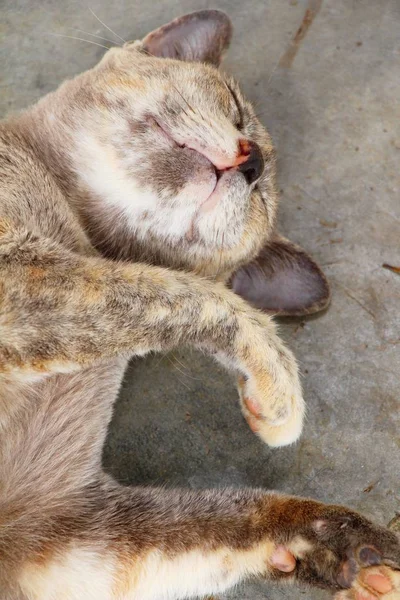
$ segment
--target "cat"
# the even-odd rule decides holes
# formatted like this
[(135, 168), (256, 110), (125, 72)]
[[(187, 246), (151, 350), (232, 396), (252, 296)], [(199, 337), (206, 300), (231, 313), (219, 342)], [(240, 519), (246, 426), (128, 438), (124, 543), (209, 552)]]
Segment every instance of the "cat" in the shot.
[(296, 580), (338, 591), (337, 599), (378, 597), (399, 598), (400, 543), (396, 535), (346, 508), (260, 490), (251, 489), (192, 491), (121, 486), (102, 470), (101, 453), (114, 403), (129, 356), (190, 344), (208, 353), (237, 374), (242, 410), (251, 427), (270, 447), (293, 443), (301, 433), (304, 406), (295, 358), (278, 338), (270, 313), (299, 314), (322, 309), (329, 301), (329, 285), (316, 263), (301, 249), (277, 234), (275, 223), (277, 200), (274, 178), (274, 154), (270, 138), (234, 80), (223, 75), (217, 68), (232, 36), (229, 18), (219, 11), (202, 11), (179, 18), (142, 39), (108, 51), (97, 66), (63, 85), (32, 108), (0, 124), (0, 428), (0, 586), (2, 599), (91, 600), (180, 598), (219, 592), (250, 576), (284, 582)]

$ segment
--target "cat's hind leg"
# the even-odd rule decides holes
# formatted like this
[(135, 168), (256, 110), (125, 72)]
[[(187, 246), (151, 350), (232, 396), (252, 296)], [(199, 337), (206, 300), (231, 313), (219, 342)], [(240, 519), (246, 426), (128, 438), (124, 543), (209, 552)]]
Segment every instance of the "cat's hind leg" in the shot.
[[(62, 596), (68, 600), (114, 600), (122, 598), (130, 600), (149, 600), (178, 599), (220, 592), (250, 577), (285, 583), (297, 582), (337, 591), (352, 586), (360, 568), (376, 563), (400, 568), (400, 543), (392, 532), (374, 525), (360, 515), (342, 507), (326, 505), (306, 499), (281, 496), (254, 490), (212, 490), (199, 492), (144, 488), (122, 488), (111, 483), (89, 487), (81, 498), (66, 500), (64, 512), (52, 519), (51, 538), (36, 539), (37, 546), (19, 572), (18, 579), (20, 585), (30, 598), (48, 600)], [(275, 554), (283, 546), (295, 559), (289, 570), (283, 570)], [(345, 599), (358, 600), (362, 599), (344, 595)]]

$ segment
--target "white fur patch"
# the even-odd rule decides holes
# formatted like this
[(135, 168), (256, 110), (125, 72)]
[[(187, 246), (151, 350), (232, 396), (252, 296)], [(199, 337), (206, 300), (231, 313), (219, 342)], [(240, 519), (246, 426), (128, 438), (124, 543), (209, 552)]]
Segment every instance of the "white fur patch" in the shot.
[(77, 547), (54, 558), (42, 565), (32, 563), (25, 568), (18, 581), (24, 593), (32, 600), (111, 600), (111, 594), (113, 586), (113, 574), (116, 565), (115, 560), (109, 555), (103, 558), (99, 552)]
[(223, 549), (212, 552), (206, 552), (199, 550), (194, 550), (170, 559), (158, 552), (153, 552), (142, 562), (140, 575), (135, 580), (124, 600), (171, 600), (220, 593), (235, 585), (246, 577), (265, 573), (268, 567), (266, 562), (273, 550), (273, 543), (265, 542), (247, 551), (234, 551)]
[(288, 550), (297, 558), (301, 559), (309, 552), (313, 549), (313, 544), (300, 536), (296, 536), (287, 546)]
[(83, 130), (75, 134), (76, 147), (75, 152), (71, 154), (77, 174), (95, 197), (100, 199), (104, 204), (121, 210), (125, 216), (129, 227), (140, 237), (145, 237), (150, 230), (159, 237), (174, 240), (182, 239), (190, 228), (195, 214), (203, 198), (208, 198), (215, 186), (215, 174), (207, 165), (199, 164), (199, 172), (193, 174), (193, 180), (188, 182), (179, 194), (174, 197), (168, 208), (162, 207), (162, 198), (148, 188), (138, 185), (134, 176), (129, 174), (133, 165), (143, 160), (139, 152), (132, 153), (131, 164), (126, 164), (118, 158), (112, 144), (104, 145), (90, 133)]
[(274, 548), (272, 542), (266, 541), (247, 551), (235, 551), (224, 549), (208, 552), (195, 550), (170, 558), (158, 551), (152, 551), (146, 556), (133, 557), (129, 560), (124, 560), (115, 554), (78, 547), (73, 548), (43, 563), (31, 563), (25, 567), (19, 578), (19, 585), (30, 600), (172, 600), (221, 592), (234, 585), (247, 576), (265, 574), (268, 569), (268, 560)]
[(119, 163), (115, 152), (111, 144), (104, 146), (87, 132), (81, 130), (76, 136), (78, 154), (73, 156), (77, 173), (91, 191), (109, 205), (120, 208), (136, 223), (138, 218), (144, 211), (157, 209), (157, 198), (155, 194), (149, 193), (135, 186), (134, 180), (130, 179)]

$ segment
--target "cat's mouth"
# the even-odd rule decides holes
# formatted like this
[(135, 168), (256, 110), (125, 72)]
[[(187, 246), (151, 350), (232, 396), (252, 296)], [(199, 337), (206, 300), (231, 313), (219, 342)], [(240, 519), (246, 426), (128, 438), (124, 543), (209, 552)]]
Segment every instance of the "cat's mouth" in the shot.
[(189, 228), (185, 236), (187, 241), (191, 243), (195, 240), (197, 235), (196, 231), (197, 229), (196, 225), (200, 218), (205, 216), (209, 213), (216, 209), (226, 195), (229, 188), (232, 184), (234, 177), (237, 177), (237, 173), (236, 169), (231, 169), (223, 171), (215, 169), (216, 173), (216, 179), (214, 189), (209, 195), (199, 206), (195, 212)]
[(232, 175), (231, 170), (219, 170), (214, 166), (216, 178), (215, 185), (213, 190), (210, 194), (200, 205), (198, 211), (204, 213), (213, 210), (216, 206), (220, 200), (222, 195), (222, 188), (226, 188), (225, 187)]

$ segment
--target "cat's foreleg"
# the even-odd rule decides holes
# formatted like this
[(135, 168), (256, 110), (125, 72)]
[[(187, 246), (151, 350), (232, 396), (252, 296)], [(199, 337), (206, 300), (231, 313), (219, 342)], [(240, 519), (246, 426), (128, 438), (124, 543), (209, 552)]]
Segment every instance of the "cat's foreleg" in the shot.
[(244, 412), (254, 430), (268, 443), (276, 446), (293, 442), (301, 432), (304, 407), (295, 358), (278, 337), (272, 319), (253, 308), (223, 285), (189, 274), (141, 264), (118, 263), (95, 257), (85, 257), (68, 251), (50, 240), (38, 238), (3, 221), (0, 227), (0, 372), (4, 375), (35, 376), (55, 372), (69, 372), (108, 357), (137, 354), (170, 349), (185, 343), (204, 350), (241, 375), (240, 385)]

